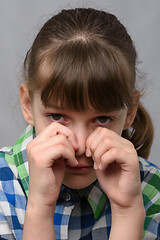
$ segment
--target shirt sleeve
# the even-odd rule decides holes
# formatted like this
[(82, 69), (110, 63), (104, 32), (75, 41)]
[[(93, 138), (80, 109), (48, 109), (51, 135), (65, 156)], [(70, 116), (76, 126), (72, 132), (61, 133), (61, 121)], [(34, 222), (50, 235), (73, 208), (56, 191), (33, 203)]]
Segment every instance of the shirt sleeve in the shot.
[(160, 172), (158, 167), (147, 161), (146, 160), (144, 165), (143, 163), (143, 171), (141, 167), (142, 188), (142, 192), (145, 210), (146, 211), (146, 215), (144, 225), (143, 239), (146, 240), (153, 240), (160, 239)]
[(14, 240), (16, 239), (13, 234), (4, 215), (1, 209), (0, 210), (0, 240), (5, 240), (3, 239), (8, 240), (6, 239)]
[(20, 240), (22, 239), (24, 220), (26, 204), (26, 198), (23, 191), (19, 180), (14, 174), (11, 167), (10, 167), (2, 156), (0, 156), (0, 239), (4, 239), (11, 240), (13, 239)]

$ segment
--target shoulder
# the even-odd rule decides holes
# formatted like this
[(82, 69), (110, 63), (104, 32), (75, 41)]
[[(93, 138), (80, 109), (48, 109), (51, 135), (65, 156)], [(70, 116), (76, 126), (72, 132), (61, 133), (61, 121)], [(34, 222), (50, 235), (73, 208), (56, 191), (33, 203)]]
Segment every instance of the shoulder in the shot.
[(12, 147), (5, 147), (1, 149), (0, 150), (0, 239), (14, 239), (14, 236), (16, 236), (16, 239), (22, 239), (22, 232), (24, 221), (25, 212), (26, 204), (26, 196), (25, 196), (19, 176), (17, 168), (15, 161)]
[(0, 204), (5, 201), (5, 198), (9, 203), (10, 204), (15, 205), (16, 201), (15, 201), (18, 195), (20, 196), (24, 196), (24, 192), (22, 188), (22, 186), (18, 172), (18, 170), (14, 160), (14, 155), (12, 151), (12, 148), (5, 147), (5, 148), (0, 149)]
[(147, 160), (142, 158), (139, 158), (140, 167), (141, 181), (141, 186), (143, 198), (144, 205), (146, 213), (146, 216), (144, 226), (144, 239), (158, 239), (155, 237), (160, 237), (160, 231), (159, 233), (160, 225), (160, 171), (159, 167)]
[(140, 167), (141, 183), (142, 192), (147, 198), (145, 199), (145, 203), (146, 205), (149, 200), (152, 200), (152, 203), (156, 201), (158, 198), (160, 201), (160, 171), (159, 167), (147, 160), (143, 158), (139, 158)]
[(156, 165), (154, 164), (150, 161), (140, 157), (139, 158), (140, 172), (142, 184), (145, 180), (146, 183), (154, 184), (155, 183), (156, 185), (157, 180), (160, 179), (160, 168)]
[(10, 180), (12, 175), (12, 179), (14, 175), (16, 178), (18, 175), (17, 169), (15, 165), (13, 154), (12, 147), (5, 147), (1, 149), (0, 150), (0, 179), (1, 181), (5, 179), (5, 181)]

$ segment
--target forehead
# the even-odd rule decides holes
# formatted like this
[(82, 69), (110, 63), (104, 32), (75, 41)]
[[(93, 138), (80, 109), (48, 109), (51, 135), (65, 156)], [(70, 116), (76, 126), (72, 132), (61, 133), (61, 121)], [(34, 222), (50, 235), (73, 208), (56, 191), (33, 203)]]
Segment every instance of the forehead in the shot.
[(79, 115), (81, 119), (82, 116), (88, 118), (88, 117), (90, 118), (96, 116), (105, 115), (109, 114), (110, 115), (117, 116), (123, 112), (126, 111), (127, 107), (126, 106), (123, 110), (122, 108), (111, 110), (109, 109), (101, 110), (94, 108), (90, 105), (91, 106), (87, 109), (82, 111), (83, 110), (77, 110), (66, 107), (62, 107), (60, 103), (56, 104), (57, 103), (53, 102), (45, 106), (42, 101), (40, 92), (36, 92), (34, 95), (34, 102), (36, 110), (38, 108), (43, 111), (48, 111), (51, 113), (59, 113), (69, 115)]
[(67, 108), (82, 111), (89, 109), (91, 105), (95, 109), (101, 110), (109, 109), (111, 110), (124, 107), (124, 104), (129, 105), (131, 102), (132, 91), (133, 87), (131, 83), (134, 77), (125, 56), (120, 52), (115, 49), (109, 49), (99, 44), (94, 44), (94, 49), (92, 44), (85, 46), (87, 45), (76, 43), (72, 43), (60, 47), (53, 52), (50, 57), (43, 58), (35, 74), (36, 89), (41, 89), (41, 98), (44, 105), (47, 106), (53, 103), (60, 104), (62, 108)]

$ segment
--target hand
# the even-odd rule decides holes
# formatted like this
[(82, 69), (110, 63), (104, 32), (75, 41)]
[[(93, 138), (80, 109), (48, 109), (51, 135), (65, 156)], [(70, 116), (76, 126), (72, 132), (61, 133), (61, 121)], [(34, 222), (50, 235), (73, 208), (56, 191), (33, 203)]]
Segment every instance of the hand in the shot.
[(34, 139), (27, 145), (27, 152), (29, 164), (29, 195), (28, 199), (30, 203), (35, 204), (36, 206), (40, 205), (47, 206), (55, 206), (60, 190), (61, 185), (63, 180), (65, 169), (65, 160), (71, 166), (77, 165), (77, 161), (75, 158), (75, 151), (77, 148), (77, 144), (76, 139), (72, 131), (64, 126), (58, 123), (52, 123), (46, 128)]
[(94, 161), (94, 166), (98, 180), (103, 190), (106, 194), (110, 200), (111, 204), (115, 209), (126, 208), (133, 206), (137, 202), (137, 198), (141, 198), (140, 202), (142, 203), (140, 179), (139, 163), (137, 154), (132, 143), (110, 130), (105, 128), (99, 127), (88, 137), (86, 144), (88, 151), (88, 157), (92, 157)]

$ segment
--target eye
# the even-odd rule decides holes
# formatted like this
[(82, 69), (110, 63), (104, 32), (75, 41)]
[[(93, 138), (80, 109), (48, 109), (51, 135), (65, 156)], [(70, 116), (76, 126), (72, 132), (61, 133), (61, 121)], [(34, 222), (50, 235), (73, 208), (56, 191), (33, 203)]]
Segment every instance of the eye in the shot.
[(48, 115), (52, 121), (60, 121), (60, 122), (65, 120), (65, 116), (62, 115), (62, 114), (54, 113), (56, 114), (52, 114)]
[(110, 123), (113, 119), (111, 117), (105, 116), (100, 116), (95, 119), (95, 123), (102, 125), (106, 125)]

